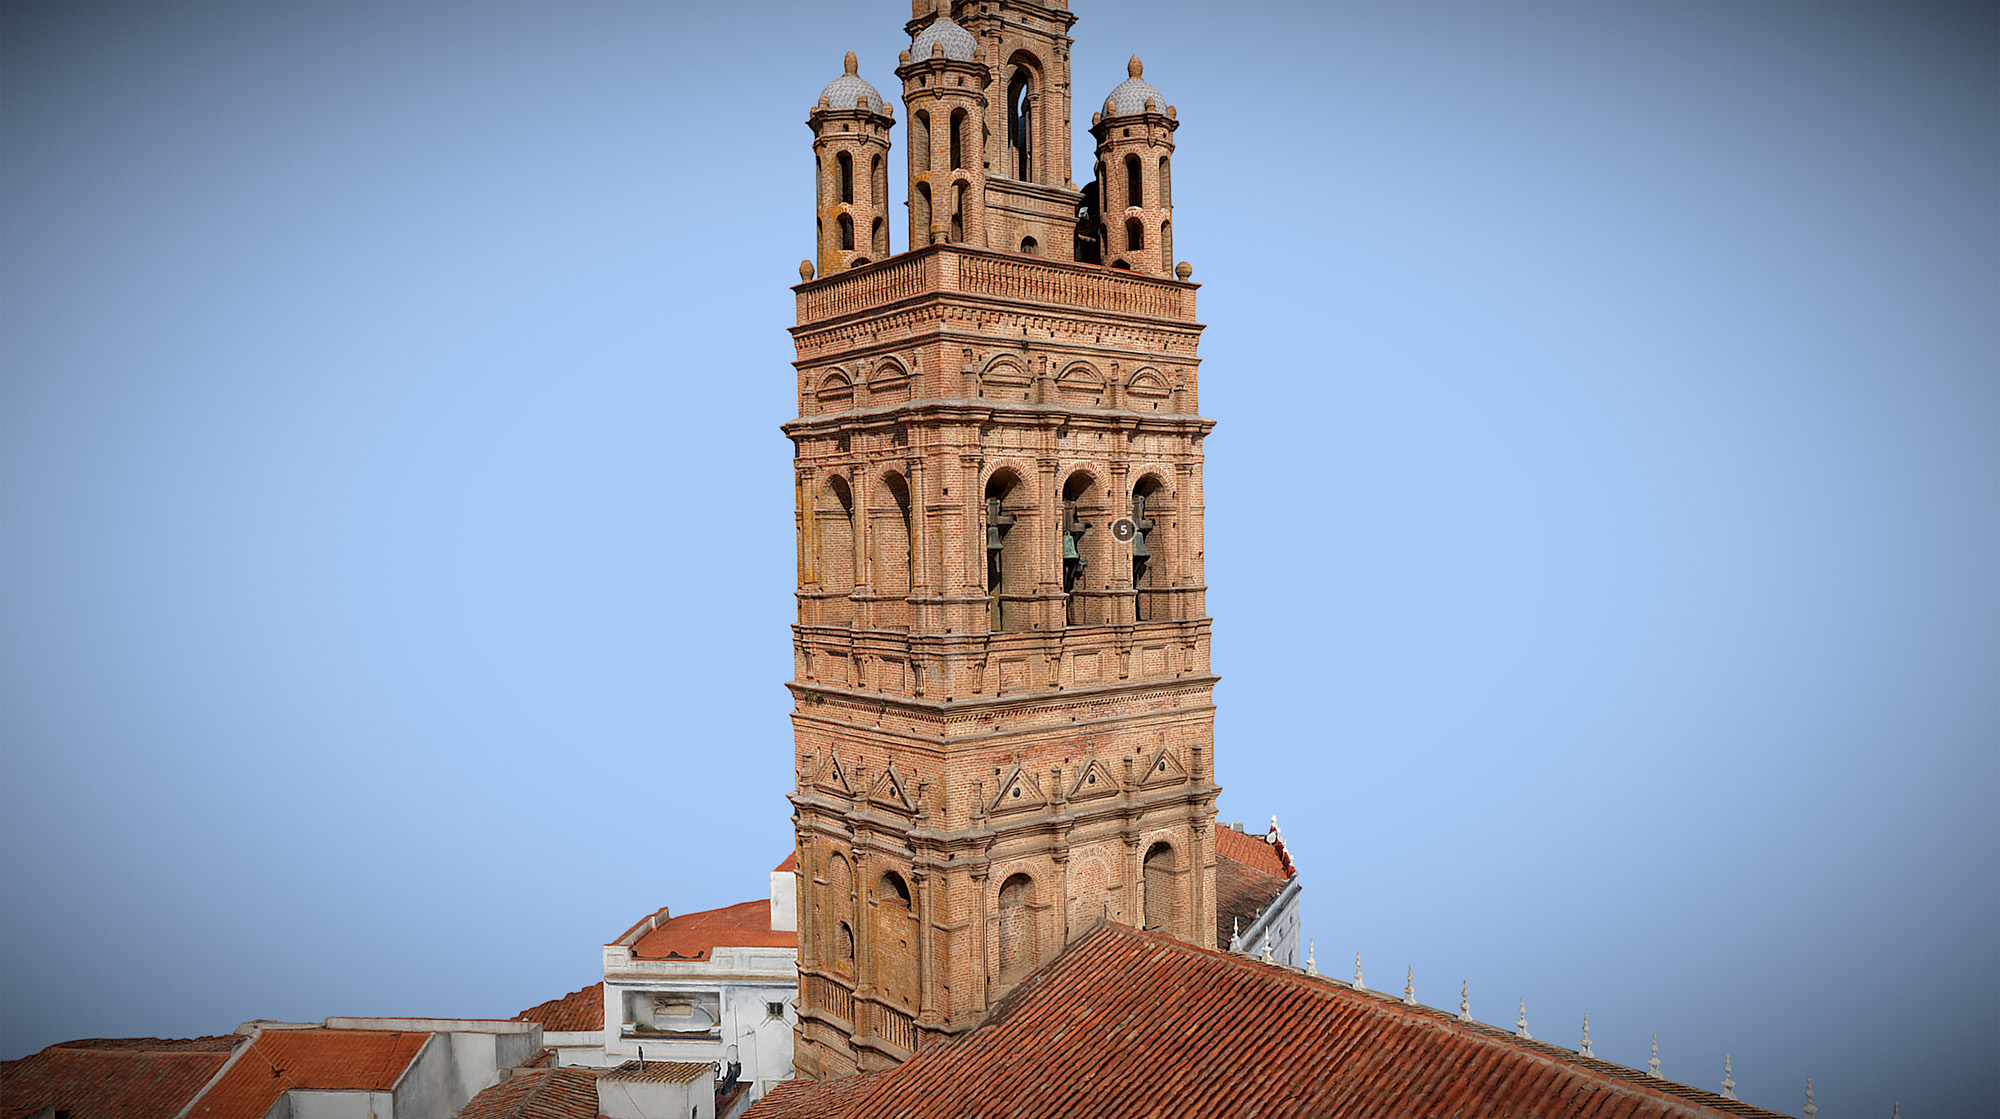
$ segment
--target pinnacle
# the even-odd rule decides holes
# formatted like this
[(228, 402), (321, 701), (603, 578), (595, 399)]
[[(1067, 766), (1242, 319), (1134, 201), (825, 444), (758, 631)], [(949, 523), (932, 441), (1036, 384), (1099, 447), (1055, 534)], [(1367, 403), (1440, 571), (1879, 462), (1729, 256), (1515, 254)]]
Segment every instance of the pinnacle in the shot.
[(858, 75), (858, 63), (856, 55), (852, 50), (845, 53), (844, 64), (844, 73), (851, 76)]
[(1138, 78), (1142, 76), (1143, 70), (1143, 63), (1137, 54), (1133, 55), (1128, 63), (1128, 75), (1133, 78)]

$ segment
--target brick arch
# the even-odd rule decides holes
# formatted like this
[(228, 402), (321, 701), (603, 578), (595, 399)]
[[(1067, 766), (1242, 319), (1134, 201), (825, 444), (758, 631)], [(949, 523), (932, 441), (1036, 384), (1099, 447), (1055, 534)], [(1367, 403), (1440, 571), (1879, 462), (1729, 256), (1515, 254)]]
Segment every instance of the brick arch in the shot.
[[(1034, 517), (1038, 511), (1033, 479), (1037, 476), (1027, 464), (1004, 460), (985, 471), (981, 483), (980, 527), (986, 562), (984, 586), (989, 596), (989, 629), (994, 632), (1028, 628), (1028, 604), (1012, 597), (1030, 593), (1035, 583), (1036, 559), (1033, 553)], [(989, 523), (996, 504), (1003, 518), (1012, 518), (1012, 525)]]
[(875, 628), (908, 628), (909, 608), (906, 600), (913, 588), (915, 569), (914, 532), (915, 502), (909, 481), (900, 470), (890, 468), (879, 475), (871, 504), (869, 556), (873, 593), (886, 599), (876, 603)]
[(1109, 404), (1107, 398), (1108, 380), (1091, 362), (1078, 360), (1067, 364), (1057, 375), (1054, 382), (1060, 401), (1066, 404), (1086, 406), (1103, 406)]
[[(1064, 603), (1065, 623), (1071, 626), (1102, 624), (1112, 621), (1110, 604), (1104, 593), (1112, 589), (1118, 544), (1111, 535), (1110, 523), (1122, 515), (1118, 501), (1100, 467), (1087, 462), (1069, 465), (1061, 474), (1057, 492), (1062, 501), (1060, 530), (1065, 541), (1061, 587), (1067, 596)], [(1072, 515), (1082, 527), (1081, 533), (1073, 535), (1069, 530)]]
[(1041, 956), (1038, 885), (1032, 874), (1023, 869), (999, 877), (993, 902), (996, 924), (996, 942), (998, 970), (1002, 984), (1014, 982), (1038, 966)]
[(852, 406), (854, 398), (853, 378), (844, 368), (834, 367), (824, 374), (812, 391), (819, 413), (842, 412)]
[(992, 399), (1027, 401), (1032, 398), (1034, 376), (1028, 365), (1015, 355), (1003, 353), (990, 357), (978, 371), (978, 392), (981, 397)]
[(1186, 872), (1184, 852), (1170, 838), (1155, 836), (1148, 841), (1141, 856), (1140, 871), (1143, 925), (1146, 929), (1164, 932), (1177, 937), (1184, 937), (1186, 926), (1184, 877)]

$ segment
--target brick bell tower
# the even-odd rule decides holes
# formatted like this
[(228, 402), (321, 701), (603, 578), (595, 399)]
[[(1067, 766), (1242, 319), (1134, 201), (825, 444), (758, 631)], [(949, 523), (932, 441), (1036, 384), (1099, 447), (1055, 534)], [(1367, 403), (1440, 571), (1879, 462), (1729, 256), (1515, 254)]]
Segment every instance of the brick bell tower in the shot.
[[(1100, 160), (1119, 181), (1107, 214), (1069, 180), (1069, 26), (1066, 0), (975, 0), (952, 11), (918, 0), (900, 66), (909, 138), (910, 251), (891, 256), (830, 247), (822, 224), (818, 271), (802, 262), (794, 334), (799, 412), (783, 429), (795, 444), (798, 562), (794, 705), (801, 996), (795, 1062), (800, 1075), (823, 1079), (894, 1065), (928, 1042), (969, 1030), (1019, 979), (1103, 919), (1139, 925), (1212, 947), (1215, 912), (1213, 709), (1203, 566), (1203, 440), (1213, 423), (1198, 416), (1196, 291), (1186, 264), (1169, 270), (1167, 181), (1175, 112), (1134, 72), (1094, 121)], [(879, 214), (857, 193), (846, 203), (838, 160), (887, 153), (886, 108), (851, 64), (812, 111), (821, 213)], [(1119, 267), (1094, 262), (1106, 245), (1119, 249)]]

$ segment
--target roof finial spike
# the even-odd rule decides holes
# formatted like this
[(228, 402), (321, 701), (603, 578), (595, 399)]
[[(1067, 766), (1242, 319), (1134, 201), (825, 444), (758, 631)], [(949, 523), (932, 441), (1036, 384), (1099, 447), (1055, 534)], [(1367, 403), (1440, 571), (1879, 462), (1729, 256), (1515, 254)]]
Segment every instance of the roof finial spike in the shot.
[(1308, 975), (1315, 976), (1319, 975), (1316, 968), (1316, 959), (1315, 954), (1316, 948), (1313, 940), (1309, 938), (1309, 950), (1306, 971)]
[(1733, 1079), (1733, 1070), (1731, 1056), (1725, 1053), (1725, 1074), (1721, 1084), (1722, 1090), (1721, 1095), (1725, 1098), (1734, 1100), (1738, 1098), (1735, 1093), (1736, 1083)]
[(1130, 59), (1128, 63), (1128, 75), (1133, 78), (1138, 78), (1142, 76), (1143, 70), (1143, 65), (1139, 56), (1135, 54)]
[(1274, 960), (1272, 941), (1268, 930), (1264, 938), (1261, 956), (1263, 962), (1270, 963), (1276, 962)]
[(1406, 985), (1403, 995), (1402, 1002), (1409, 1005), (1415, 1005), (1413, 981), (1413, 964), (1406, 969)]
[(1651, 1045), (1651, 1055), (1647, 1063), (1650, 1077), (1660, 1078), (1661, 1061), (1659, 1057), (1659, 1049), (1657, 1041), (1657, 1034), (1653, 1034)]
[(1583, 1019), (1583, 1032), (1578, 1051), (1580, 1056), (1593, 1058), (1592, 1045), (1589, 1035), (1589, 1023), (1587, 1012)]
[(1239, 951), (1241, 947), (1240, 917), (1232, 917), (1232, 936), (1229, 947), (1231, 951)]
[(1819, 1110), (1814, 1102), (1814, 1094), (1811, 1079), (1809, 1075), (1806, 1082), (1806, 1103), (1802, 1113), (1807, 1119), (1811, 1119)]
[(1363, 980), (1363, 976), (1360, 959), (1360, 955), (1357, 951), (1355, 966), (1353, 985), (1354, 989), (1359, 990), (1366, 990)]
[(1277, 817), (1274, 815), (1270, 817), (1270, 829), (1266, 837), (1266, 842), (1272, 844), (1276, 844), (1281, 838)]
[(1892, 1119), (1900, 1119), (1900, 1102), (1895, 1100), (1892, 1110)]
[(1457, 1019), (1462, 1022), (1471, 1022), (1472, 1018), (1469, 1012), (1468, 981), (1462, 981), (1461, 998)]
[(858, 75), (858, 61), (855, 52), (850, 50), (845, 54), (843, 66), (845, 74), (852, 76)]
[(1525, 998), (1520, 1001), (1520, 1015), (1517, 1021), (1517, 1029), (1514, 1036), (1524, 1039), (1532, 1040), (1532, 1036), (1529, 1030), (1529, 1023), (1525, 1013)]

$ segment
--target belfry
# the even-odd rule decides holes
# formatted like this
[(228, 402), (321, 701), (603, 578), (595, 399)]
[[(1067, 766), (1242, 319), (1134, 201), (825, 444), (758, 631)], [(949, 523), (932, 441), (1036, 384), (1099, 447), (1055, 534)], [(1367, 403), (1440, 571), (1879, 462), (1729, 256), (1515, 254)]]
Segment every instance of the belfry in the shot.
[(1017, 980), (1105, 920), (1153, 929), (1208, 948), (1216, 941), (1215, 800), (1210, 622), (1204, 605), (1202, 440), (1213, 424), (1198, 414), (1196, 287), (1172, 260), (1170, 170), (1177, 113), (1143, 77), (1138, 58), (1091, 118), (1096, 180), (1080, 189), (1070, 180), (1070, 14), (1065, 0), (917, 0), (899, 65), (908, 156), (908, 248), (890, 253), (886, 173), (894, 113), (850, 56), (809, 115), (817, 170), (817, 258), (801, 264), (795, 336), (799, 416), (783, 426), (795, 445), (798, 563), (794, 696), (800, 991), (795, 1063), (800, 1075), (821, 1080), (898, 1064), (926, 1043), (969, 1030)]

